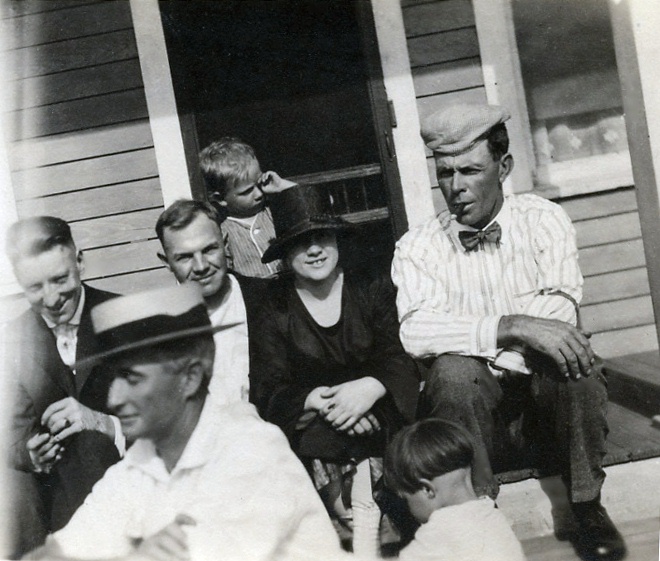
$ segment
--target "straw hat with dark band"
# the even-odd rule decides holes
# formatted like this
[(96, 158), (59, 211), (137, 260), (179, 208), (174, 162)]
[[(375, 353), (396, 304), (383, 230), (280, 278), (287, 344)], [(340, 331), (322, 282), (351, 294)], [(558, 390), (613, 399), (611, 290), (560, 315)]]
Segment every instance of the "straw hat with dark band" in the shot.
[(200, 289), (194, 284), (185, 284), (179, 286), (157, 289), (111, 299), (95, 307), (91, 313), (92, 322), (97, 340), (97, 353), (84, 358), (75, 365), (76, 368), (99, 362), (105, 359), (134, 350), (232, 327), (233, 326), (212, 327)]
[(268, 196), (269, 206), (271, 210), (276, 234), (276, 238), (270, 241), (270, 245), (262, 257), (262, 262), (267, 263), (283, 257), (287, 250), (298, 237), (310, 231), (323, 230), (344, 231), (350, 229), (351, 225), (340, 217), (333, 215), (332, 200), (317, 187), (306, 185), (297, 185)]

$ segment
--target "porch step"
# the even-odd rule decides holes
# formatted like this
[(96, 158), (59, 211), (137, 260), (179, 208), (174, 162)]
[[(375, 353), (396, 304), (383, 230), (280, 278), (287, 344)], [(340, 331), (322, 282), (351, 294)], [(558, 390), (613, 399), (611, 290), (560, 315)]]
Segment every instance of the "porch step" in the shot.
[[(628, 550), (627, 561), (658, 561), (658, 533), (660, 525), (657, 518), (647, 518), (620, 524), (618, 528), (626, 542)], [(552, 535), (526, 540), (522, 542), (527, 561), (582, 561), (576, 553), (569, 541), (559, 541)]]
[(637, 353), (605, 360), (604, 369), (608, 377), (608, 391), (610, 400), (647, 417), (651, 418), (660, 413), (660, 351)]
[[(557, 541), (554, 536), (555, 525), (564, 529), (570, 528), (573, 523), (565, 487), (558, 476), (538, 480), (534, 479), (503, 485), (497, 499), (498, 506), (506, 516), (517, 536), (523, 543), (543, 537), (549, 538), (547, 542)], [(602, 501), (615, 524), (623, 531), (629, 531), (631, 537), (636, 531), (635, 523), (645, 520), (655, 520), (655, 561), (658, 559), (658, 534), (660, 530), (660, 458), (653, 458), (606, 467), (606, 477), (602, 491)], [(639, 559), (645, 561), (647, 557), (635, 557), (631, 555), (627, 558), (631, 561)], [(568, 551), (572, 551), (570, 544), (563, 544), (568, 546)], [(536, 546), (530, 545), (534, 552)]]

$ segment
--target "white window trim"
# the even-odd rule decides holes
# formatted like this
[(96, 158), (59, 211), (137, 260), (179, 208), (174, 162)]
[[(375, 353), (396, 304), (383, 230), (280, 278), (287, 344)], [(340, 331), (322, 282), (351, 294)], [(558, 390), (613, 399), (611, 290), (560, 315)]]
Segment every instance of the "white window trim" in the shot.
[(179, 198), (191, 198), (192, 194), (179, 118), (161, 18), (157, 0), (130, 0), (130, 4), (150, 123), (164, 204), (166, 207)]
[(512, 178), (514, 192), (534, 191), (548, 197), (566, 197), (633, 185), (632, 171), (628, 152), (595, 156), (550, 164), (546, 169), (547, 173), (542, 182), (535, 178), (536, 162), (533, 147), (532, 135), (521, 72), (510, 0), (472, 0), (473, 4), (488, 103), (503, 104), (510, 110), (512, 117), (509, 127), (511, 149), (515, 162)]
[(434, 210), (430, 179), (428, 173), (424, 143), (420, 135), (420, 121), (410, 65), (402, 11), (399, 0), (371, 0), (385, 88), (388, 99), (392, 102), (396, 116), (397, 126), (391, 130), (396, 152), (405, 209), (409, 228), (416, 226), (434, 215)]

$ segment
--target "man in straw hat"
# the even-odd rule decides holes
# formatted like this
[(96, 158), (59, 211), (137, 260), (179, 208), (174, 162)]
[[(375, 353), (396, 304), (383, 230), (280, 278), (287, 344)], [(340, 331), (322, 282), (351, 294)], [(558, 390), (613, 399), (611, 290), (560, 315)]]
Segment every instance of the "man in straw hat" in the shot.
[(432, 114), (422, 126), (422, 136), (434, 155), (437, 178), (448, 209), (406, 234), (397, 244), (392, 269), (404, 347), (416, 357), (428, 358), (431, 366), (423, 393), (427, 414), (461, 423), (468, 428), (476, 442), (474, 481), (476, 492), (495, 497), (499, 489), (492, 470), (507, 469), (514, 443), (527, 460), (559, 470), (568, 487), (571, 506), (578, 524), (575, 544), (584, 559), (615, 560), (625, 555), (625, 544), (600, 502), (600, 491), (605, 475), (601, 465), (605, 452), (607, 390), (588, 337), (577, 325), (583, 280), (578, 266), (575, 231), (565, 212), (557, 205), (532, 194), (504, 196), (502, 185), (514, 167), (505, 122), (510, 116), (504, 108), (485, 105), (457, 105)]
[(215, 351), (211, 325), (199, 287), (188, 284), (114, 299), (93, 309), (92, 316), (101, 349), (89, 360), (102, 360), (112, 377), (108, 403), (119, 418), (127, 438), (135, 441), (122, 461), (110, 468), (66, 527), (49, 537), (44, 547), (31, 556), (35, 558), (201, 560), (318, 559), (318, 552), (331, 559), (342, 555), (334, 529), (303, 468), (292, 452), (282, 432), (261, 420), (252, 406), (242, 401), (220, 407), (206, 399), (212, 371)]
[(6, 251), (16, 277), (31, 308), (7, 325), (4, 333), (6, 380), (11, 389), (12, 405), (7, 456), (10, 465), (11, 493), (14, 497), (11, 519), (14, 554), (19, 554), (42, 543), (46, 533), (63, 527), (108, 467), (118, 460), (125, 445), (118, 420), (106, 414), (107, 383), (101, 375), (88, 367), (74, 368), (76, 359), (95, 350), (97, 345), (90, 320), (91, 308), (115, 295), (84, 284), (81, 280), (84, 264), (82, 253), (76, 248), (69, 225), (58, 217), (38, 216), (21, 220), (11, 225), (6, 235)]

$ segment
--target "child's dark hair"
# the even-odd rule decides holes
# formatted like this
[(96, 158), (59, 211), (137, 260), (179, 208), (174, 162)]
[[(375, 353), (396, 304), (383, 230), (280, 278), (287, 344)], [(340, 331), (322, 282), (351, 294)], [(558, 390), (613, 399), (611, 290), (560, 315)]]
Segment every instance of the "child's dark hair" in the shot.
[(223, 199), (228, 189), (234, 186), (240, 181), (244, 181), (254, 166), (260, 166), (252, 147), (237, 138), (229, 137), (222, 137), (202, 150), (199, 155), (200, 166), (206, 185), (207, 193), (209, 197), (217, 193)]
[(439, 419), (425, 419), (403, 428), (396, 435), (388, 447), (384, 461), (385, 485), (395, 492), (413, 493), (422, 488), (421, 479), (431, 480), (446, 473), (471, 466), (474, 454), (472, 439), (465, 429), (454, 423)]

